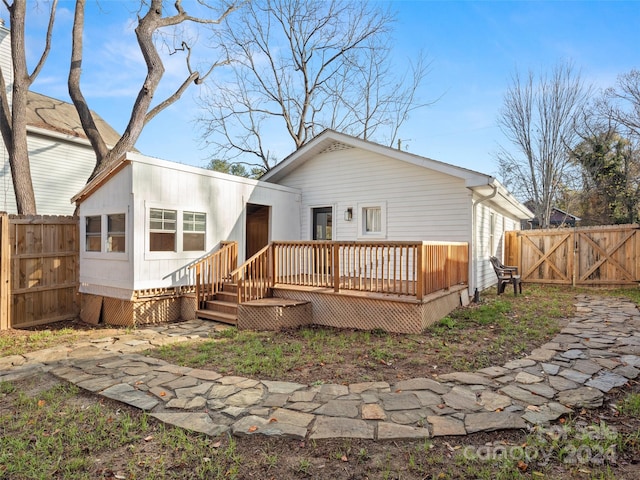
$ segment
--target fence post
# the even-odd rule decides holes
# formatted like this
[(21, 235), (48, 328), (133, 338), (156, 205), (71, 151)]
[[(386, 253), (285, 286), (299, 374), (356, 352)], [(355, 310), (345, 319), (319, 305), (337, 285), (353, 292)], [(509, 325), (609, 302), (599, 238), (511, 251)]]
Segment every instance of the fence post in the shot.
[(11, 326), (11, 308), (10, 275), (11, 253), (9, 230), (9, 216), (4, 212), (0, 214), (0, 330), (8, 330)]

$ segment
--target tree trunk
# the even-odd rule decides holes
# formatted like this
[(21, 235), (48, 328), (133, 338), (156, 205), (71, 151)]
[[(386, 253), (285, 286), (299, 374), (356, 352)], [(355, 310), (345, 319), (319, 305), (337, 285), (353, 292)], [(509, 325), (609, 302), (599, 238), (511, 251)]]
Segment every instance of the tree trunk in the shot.
[(26, 6), (26, 2), (15, 1), (10, 10), (11, 34), (11, 43), (14, 75), (11, 113), (12, 121), (12, 141), (8, 146), (8, 151), (18, 214), (36, 214), (36, 204), (30, 169), (27, 140), (27, 96), (30, 80), (27, 74), (24, 35), (24, 22)]

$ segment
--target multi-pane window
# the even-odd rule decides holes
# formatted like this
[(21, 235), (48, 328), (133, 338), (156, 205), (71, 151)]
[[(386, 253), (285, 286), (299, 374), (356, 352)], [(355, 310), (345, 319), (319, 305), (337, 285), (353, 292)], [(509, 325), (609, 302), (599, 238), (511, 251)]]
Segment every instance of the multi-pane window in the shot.
[(85, 227), (86, 242), (85, 250), (89, 252), (101, 252), (102, 237), (102, 233), (101, 216), (89, 216), (85, 218)]
[(378, 234), (382, 232), (382, 211), (381, 207), (364, 207), (363, 210), (363, 230), (365, 234)]
[(185, 212), (183, 214), (183, 251), (201, 251), (205, 250), (206, 215), (205, 213), (193, 212)]
[(125, 252), (125, 214), (113, 214), (107, 215), (107, 239), (106, 246), (107, 252)]
[(172, 210), (152, 208), (150, 211), (149, 236), (149, 246), (150, 251), (176, 251), (176, 228), (177, 214), (176, 210)]

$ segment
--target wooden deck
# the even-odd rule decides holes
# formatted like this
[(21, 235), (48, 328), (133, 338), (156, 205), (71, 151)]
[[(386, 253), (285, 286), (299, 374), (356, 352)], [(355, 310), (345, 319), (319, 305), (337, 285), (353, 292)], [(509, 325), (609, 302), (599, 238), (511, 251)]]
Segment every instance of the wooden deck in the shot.
[[(231, 283), (237, 291), (238, 327), (255, 328), (261, 325), (256, 316), (262, 316), (265, 325), (298, 325), (310, 322), (347, 328), (381, 328), (396, 332), (419, 332), (460, 304), (461, 293), (468, 290), (468, 244), (435, 242), (339, 242), (313, 241), (309, 242), (274, 242), (265, 247), (239, 267), (235, 269), (237, 250), (231, 243), (196, 265), (198, 311), (203, 317), (212, 318), (209, 307), (220, 303), (217, 299)], [(290, 307), (300, 306), (296, 302), (313, 306), (307, 311), (307, 321), (299, 314), (286, 310), (288, 317), (281, 322), (276, 317)], [(275, 313), (255, 313), (260, 307), (271, 307)]]

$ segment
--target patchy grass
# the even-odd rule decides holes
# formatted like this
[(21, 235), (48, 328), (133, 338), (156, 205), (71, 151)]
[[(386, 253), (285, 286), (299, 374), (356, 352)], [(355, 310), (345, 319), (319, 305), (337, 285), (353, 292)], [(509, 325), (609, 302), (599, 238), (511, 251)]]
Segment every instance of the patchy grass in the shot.
[(25, 353), (48, 348), (65, 343), (71, 343), (76, 341), (80, 338), (80, 334), (72, 328), (64, 328), (57, 330), (47, 330), (25, 331), (22, 334), (13, 332), (13, 334), (5, 333), (0, 334), (0, 356), (5, 356)]
[[(291, 480), (303, 478), (322, 479), (509, 479), (640, 479), (640, 390), (637, 382), (609, 393), (603, 409), (581, 411), (549, 428), (532, 432), (506, 431), (413, 441), (377, 442), (354, 439), (333, 439), (308, 442), (281, 438), (245, 437), (237, 439), (224, 435), (216, 439), (166, 426), (132, 408), (82, 392), (47, 375), (20, 381), (0, 382), (0, 477), (15, 480), (121, 478), (132, 479), (183, 478), (239, 479), (252, 478)], [(545, 287), (525, 286), (525, 296), (483, 294), (481, 304), (459, 309), (421, 335), (391, 335), (380, 331), (364, 332), (318, 328), (309, 328), (280, 333), (222, 332), (212, 341), (164, 348), (150, 353), (184, 364), (265, 378), (298, 379), (310, 384), (381, 379), (391, 380), (442, 373), (459, 367), (473, 369), (506, 361), (547, 341), (571, 315), (576, 291)], [(634, 297), (638, 291), (596, 291), (596, 294)]]
[(636, 419), (640, 419), (640, 394), (636, 393), (631, 393), (622, 399), (622, 400), (618, 406), (618, 410), (622, 415), (629, 416)]
[(77, 387), (63, 383), (39, 390), (36, 377), (25, 383), (12, 384), (5, 382), (0, 396), (0, 478), (21, 479), (32, 479), (157, 478), (239, 478), (237, 472), (240, 459), (236, 454), (236, 445), (234, 439), (227, 439), (224, 446), (208, 437), (187, 432), (181, 428), (167, 427), (151, 419), (142, 412), (108, 401), (96, 401), (96, 397), (80, 393)]
[(171, 345), (147, 353), (184, 366), (213, 369), (221, 373), (311, 383), (318, 382), (395, 381), (399, 378), (421, 377), (437, 373), (474, 370), (503, 362), (522, 355), (545, 342), (558, 332), (564, 319), (572, 314), (575, 292), (556, 288), (532, 286), (521, 296), (484, 294), (480, 303), (466, 308), (459, 308), (420, 335), (406, 335), (392, 334), (381, 331), (360, 331), (319, 327), (308, 327), (282, 332), (255, 332), (232, 329), (222, 332), (212, 340), (198, 343)]

